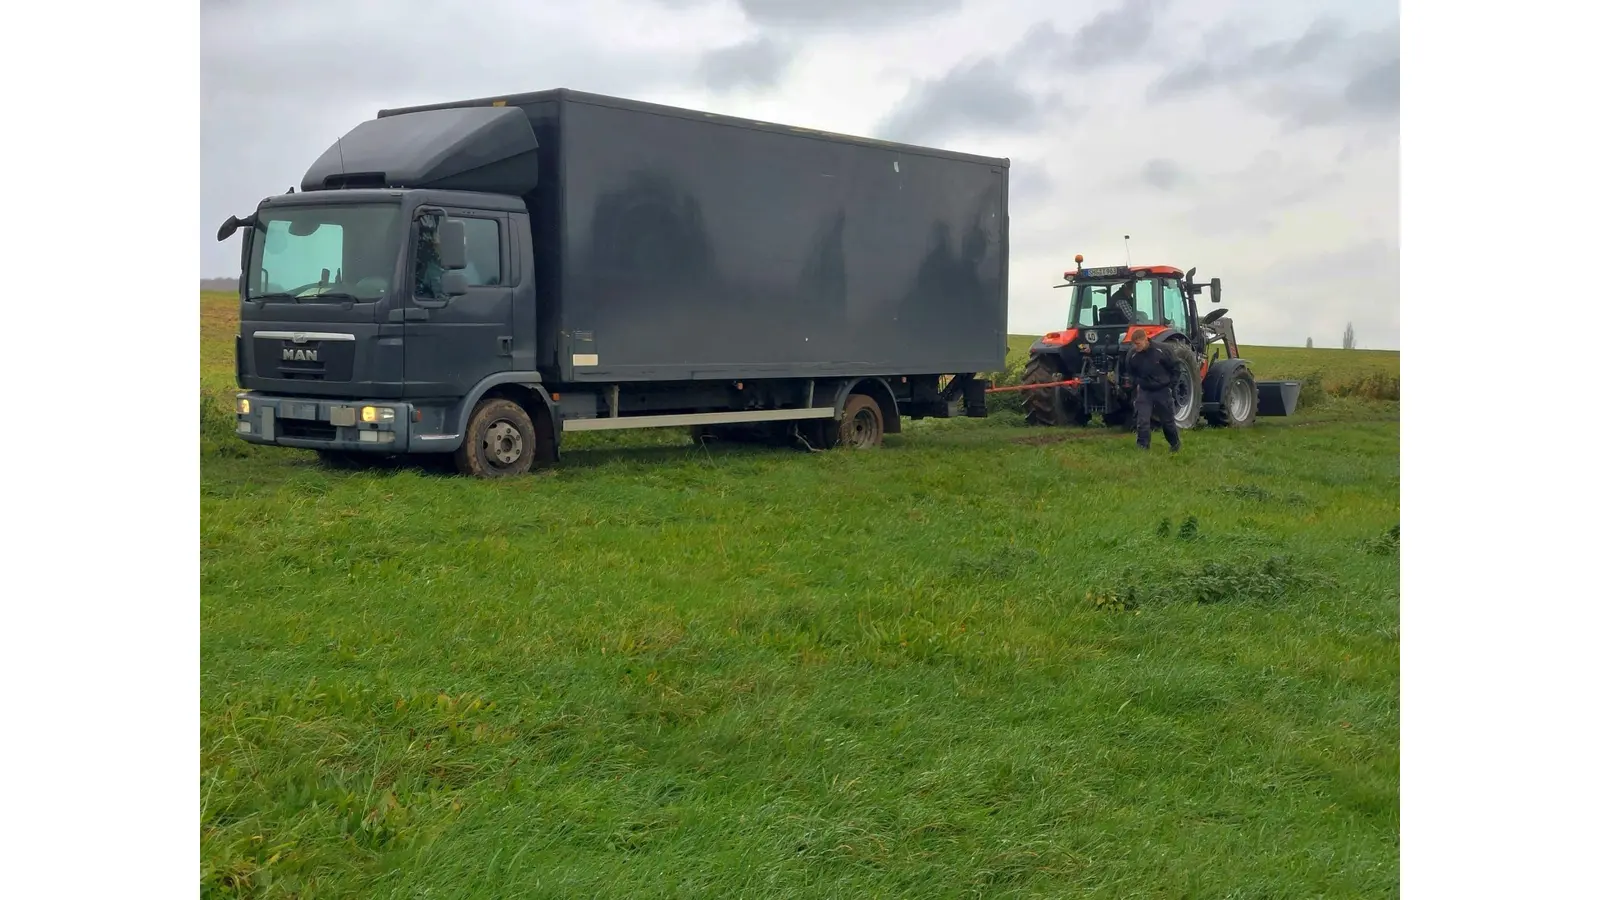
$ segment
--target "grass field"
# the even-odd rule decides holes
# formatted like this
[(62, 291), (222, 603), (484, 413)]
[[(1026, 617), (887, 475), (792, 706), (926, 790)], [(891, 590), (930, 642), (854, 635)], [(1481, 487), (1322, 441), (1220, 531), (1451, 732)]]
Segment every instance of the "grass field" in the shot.
[[(1398, 895), (1398, 403), (1335, 396), (1251, 430), (1190, 432), (1183, 455), (1134, 453), (1131, 437), (1098, 429), (1041, 433), (1003, 412), (988, 420), (917, 423), (869, 454), (693, 447), (681, 432), (573, 439), (562, 467), (512, 482), (484, 483), (401, 468), (351, 474), (320, 469), (308, 454), (244, 449), (227, 434), (234, 305), (228, 298), (202, 300), (202, 535), (201, 884), (203, 897), (1385, 897)], [(1399, 361), (1358, 362), (1281, 349), (1259, 357), (1263, 378)]]

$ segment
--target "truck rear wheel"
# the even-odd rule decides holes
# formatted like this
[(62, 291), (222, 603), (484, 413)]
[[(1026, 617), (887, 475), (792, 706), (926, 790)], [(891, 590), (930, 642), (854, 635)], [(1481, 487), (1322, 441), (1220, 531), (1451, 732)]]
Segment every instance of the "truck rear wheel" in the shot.
[(462, 474), (482, 478), (495, 478), (519, 475), (529, 472), (539, 448), (534, 423), (526, 411), (515, 402), (501, 397), (481, 402), (470, 418), (462, 444), (454, 454), (457, 471)]
[(881, 445), (884, 432), (884, 419), (882, 411), (877, 402), (867, 394), (851, 394), (847, 400), (843, 413), (837, 424), (837, 445), (852, 449), (871, 449)]
[(1219, 403), (1218, 411), (1205, 414), (1208, 424), (1218, 427), (1248, 427), (1254, 424), (1258, 408), (1257, 386), (1252, 375), (1246, 367), (1238, 366), (1227, 374), (1217, 395)]

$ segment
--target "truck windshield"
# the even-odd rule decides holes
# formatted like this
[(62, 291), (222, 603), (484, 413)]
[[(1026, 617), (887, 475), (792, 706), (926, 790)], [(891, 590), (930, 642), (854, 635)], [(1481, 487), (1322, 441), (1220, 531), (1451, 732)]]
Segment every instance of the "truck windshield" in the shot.
[(1099, 325), (1126, 325), (1155, 322), (1155, 282), (1149, 279), (1129, 279), (1131, 280), (1077, 285), (1073, 290), (1074, 296), (1071, 315), (1072, 324), (1076, 327), (1091, 327)]
[(318, 206), (292, 206), (261, 210), (252, 242), (247, 283), (248, 299), (280, 299), (292, 301), (335, 300), (375, 301), (386, 296), (392, 289), (400, 243), (401, 210), (399, 204), (335, 204)]

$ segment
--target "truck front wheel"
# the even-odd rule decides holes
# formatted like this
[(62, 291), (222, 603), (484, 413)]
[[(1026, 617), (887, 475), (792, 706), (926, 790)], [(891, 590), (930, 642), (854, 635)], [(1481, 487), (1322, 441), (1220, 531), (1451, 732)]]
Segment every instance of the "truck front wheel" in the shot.
[(534, 424), (527, 412), (515, 402), (500, 397), (482, 402), (471, 416), (462, 444), (455, 453), (456, 468), (461, 474), (482, 478), (494, 478), (520, 475), (530, 471), (539, 447)]

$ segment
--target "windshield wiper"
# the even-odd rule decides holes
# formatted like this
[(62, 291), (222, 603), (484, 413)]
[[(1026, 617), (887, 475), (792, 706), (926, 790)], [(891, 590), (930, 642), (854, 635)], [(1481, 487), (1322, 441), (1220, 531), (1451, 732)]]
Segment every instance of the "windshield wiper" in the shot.
[(251, 296), (250, 300), (255, 302), (276, 301), (292, 301), (298, 303), (322, 300), (356, 302), (370, 302), (371, 298), (362, 298), (348, 292), (338, 291), (329, 291), (321, 293), (298, 295), (288, 292), (275, 292)]

